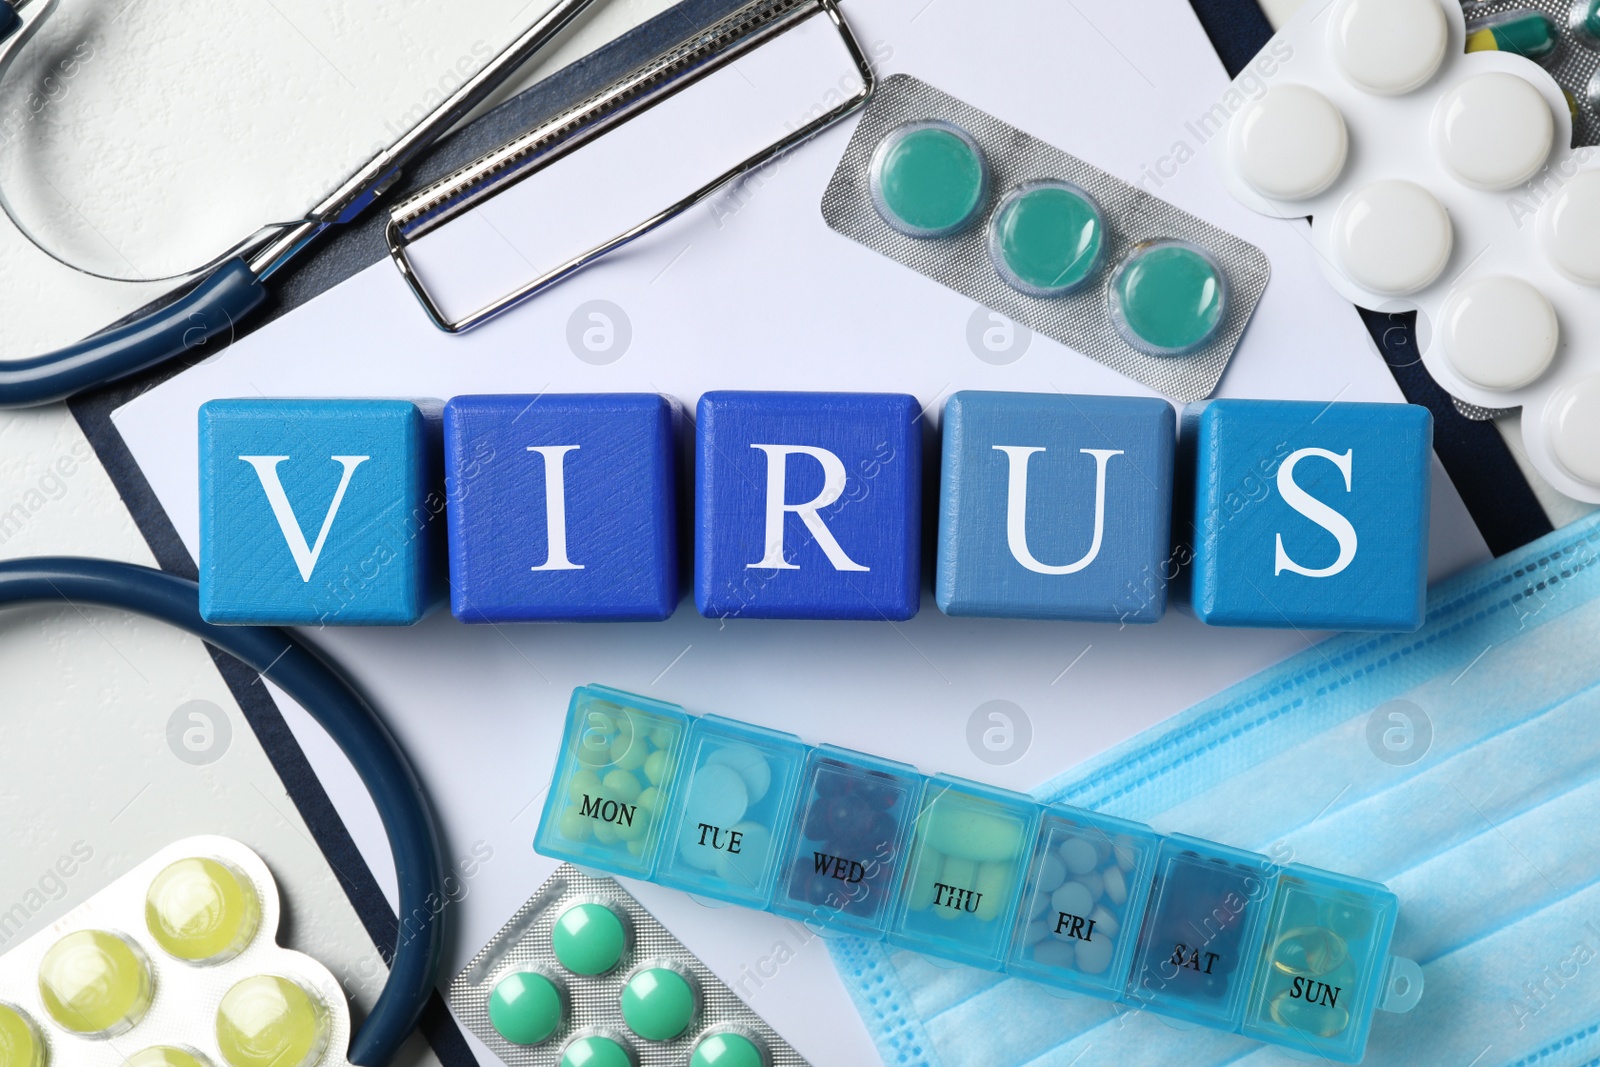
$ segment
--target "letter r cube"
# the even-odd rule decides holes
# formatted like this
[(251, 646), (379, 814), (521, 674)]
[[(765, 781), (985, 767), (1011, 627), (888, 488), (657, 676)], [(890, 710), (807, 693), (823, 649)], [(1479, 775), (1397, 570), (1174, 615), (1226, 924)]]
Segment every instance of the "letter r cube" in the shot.
[(916, 614), (920, 599), (920, 516), (922, 427), (921, 408), (915, 397), (899, 394), (710, 392), (700, 399), (697, 424), (696, 607), (707, 617), (806, 619), (906, 620)]
[(206, 402), (199, 410), (200, 519), (199, 602), (202, 618), (215, 624), (310, 625), (409, 624), (418, 621), (439, 598), (443, 588), (444, 500), (439, 457), (438, 406), (402, 400), (224, 399)]
[(1432, 461), (1432, 415), (1426, 408), (1404, 404), (1218, 400), (1186, 410), (1180, 451), (1194, 471), (1192, 605), (1198, 619), (1210, 625), (1366, 631), (1414, 632), (1424, 622)]

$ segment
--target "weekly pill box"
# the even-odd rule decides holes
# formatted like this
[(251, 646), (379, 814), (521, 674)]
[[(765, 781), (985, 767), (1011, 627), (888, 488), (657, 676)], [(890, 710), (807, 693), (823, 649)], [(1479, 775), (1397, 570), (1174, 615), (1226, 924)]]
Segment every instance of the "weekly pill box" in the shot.
[(316, 960), (276, 944), (281, 908), (275, 881), (265, 863), (247, 846), (223, 836), (196, 836), (169, 845), (0, 959), (0, 1059), (14, 1067), (344, 1067), (351, 1028), (347, 1003), (334, 976)]
[[(577, 864), (675, 886), (709, 901), (736, 903), (800, 920), (821, 934), (850, 934), (1146, 1010), (1179, 1022), (1229, 1031), (1343, 1064), (1361, 1061), (1375, 1011), (1408, 1012), (1422, 995), (1422, 971), (1413, 961), (1389, 954), (1399, 903), (1384, 886), (1181, 835), (1160, 835), (1147, 826), (945, 775), (928, 777), (907, 766), (714, 717), (695, 717), (676, 706), (593, 684), (574, 691), (555, 775), (534, 844), (539, 853)], [(634, 777), (595, 775), (602, 761), (612, 769), (644, 767), (652, 798)]]

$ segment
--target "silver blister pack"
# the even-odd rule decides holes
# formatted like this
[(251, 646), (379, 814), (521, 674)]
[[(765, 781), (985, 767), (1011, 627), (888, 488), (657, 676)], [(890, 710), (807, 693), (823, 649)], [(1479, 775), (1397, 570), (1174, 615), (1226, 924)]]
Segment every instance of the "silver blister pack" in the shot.
[[(1255, 310), (1271, 276), (1270, 262), (1259, 248), (906, 74), (886, 78), (868, 104), (822, 199), (822, 214), (831, 228), (916, 271), (1175, 400), (1188, 403), (1209, 397), (1214, 391)], [(888, 225), (875, 205), (872, 174), (874, 153), (887, 136), (909, 125), (926, 122), (953, 126), (977, 143), (989, 167), (987, 201), (971, 224), (950, 236), (912, 237)], [(989, 228), (1006, 194), (1036, 183), (1069, 183), (1089, 194), (1104, 220), (1107, 244), (1099, 268), (1080, 288), (1062, 295), (1036, 297), (1004, 280), (990, 255)], [(1134, 348), (1119, 331), (1110, 309), (1112, 278), (1137, 247), (1161, 241), (1187, 242), (1216, 262), (1226, 281), (1227, 299), (1213, 335), (1200, 347), (1179, 355), (1156, 355)]]
[(1573, 148), (1600, 145), (1600, 38), (1592, 37), (1583, 30), (1590, 7), (1588, 0), (1463, 0), (1470, 50), (1475, 33), (1530, 14), (1543, 15), (1560, 41), (1554, 52), (1544, 57), (1528, 57), (1545, 69), (1568, 95), (1573, 105)]
[[(760, 1050), (765, 1067), (808, 1067), (807, 1062), (729, 988), (612, 878), (588, 876), (570, 864), (562, 864), (449, 984), (448, 1001), (455, 1015), (510, 1067), (556, 1067), (571, 1042), (590, 1036), (606, 1037), (624, 1047), (637, 1067), (684, 1067), (701, 1042), (715, 1035), (730, 1034), (745, 1038)], [(682, 974), (696, 994), (693, 1015), (682, 1035), (666, 1040), (649, 1040), (630, 1030), (621, 1010), (622, 993), (630, 977), (647, 967), (665, 967)], [(557, 958), (551, 938), (556, 922), (568, 909), (581, 904), (601, 904), (618, 915), (627, 935), (619, 963), (604, 973), (588, 977), (568, 970)], [(495, 987), (510, 976), (530, 972), (549, 978), (561, 992), (562, 1019), (550, 1037), (535, 1044), (515, 1044), (503, 1037), (490, 1020), (490, 999)]]

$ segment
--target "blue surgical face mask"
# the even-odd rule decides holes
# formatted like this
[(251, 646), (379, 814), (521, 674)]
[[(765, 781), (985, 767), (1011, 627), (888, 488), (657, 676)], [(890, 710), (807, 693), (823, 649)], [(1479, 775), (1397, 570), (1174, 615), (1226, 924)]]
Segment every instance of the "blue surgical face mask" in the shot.
[[(1364, 1063), (1372, 1067), (1580, 1067), (1600, 1059), (1600, 518), (1599, 513), (1432, 590), (1427, 625), (1419, 633), (1338, 636), (1206, 702), (1035, 791), (1036, 795), (1259, 851), (1281, 862), (1300, 862), (1386, 883), (1402, 902), (1392, 951), (1423, 964), (1427, 993), (1409, 1015), (1376, 1015)], [(1147, 1014), (1085, 998), (1062, 999), (1031, 983), (964, 968), (952, 968), (879, 944), (848, 940), (832, 943), (836, 963), (887, 1064), (1002, 1067), (1190, 1067), (1279, 1061), (1282, 1055), (1241, 1037), (1197, 1029), (1178, 1031)]]

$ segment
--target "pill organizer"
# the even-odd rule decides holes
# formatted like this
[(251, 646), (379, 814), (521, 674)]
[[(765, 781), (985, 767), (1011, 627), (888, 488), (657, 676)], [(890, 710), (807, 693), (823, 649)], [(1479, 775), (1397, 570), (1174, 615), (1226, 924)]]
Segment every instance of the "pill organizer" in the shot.
[(265, 863), (248, 847), (226, 837), (197, 836), (174, 843), (143, 862), (45, 929), (0, 957), (0, 1061), (12, 1067), (345, 1067), (350, 1025), (347, 1003), (333, 975), (317, 961), (275, 943), (281, 909), (275, 881)]
[(1600, 151), (1570, 148), (1573, 126), (1567, 98), (1547, 70), (1516, 52), (1486, 49), (1480, 26), (1478, 50), (1469, 52), (1466, 18), (1453, 0), (1341, 0), (1302, 8), (1206, 117), (1210, 149), (1229, 191), (1251, 208), (1280, 218), (1312, 217), (1312, 240), (1325, 275), (1342, 294), (1363, 307), (1394, 311), (1418, 310), (1423, 361), (1436, 380), (1457, 399), (1485, 409), (1524, 408), (1523, 435), (1529, 457), (1544, 478), (1566, 495), (1600, 504), (1600, 186)]
[(693, 717), (677, 706), (592, 684), (574, 691), (551, 787), (534, 844), (539, 853), (586, 867), (671, 884), (709, 901), (738, 903), (800, 920), (819, 933), (863, 937), (1155, 1013), (1176, 1022), (1224, 1030), (1338, 1063), (1361, 1061), (1375, 1011), (1408, 1012), (1422, 996), (1422, 970), (1410, 959), (1389, 955), (1399, 902), (1381, 885), (1180, 835), (1160, 835), (1147, 826), (944, 775), (928, 778), (909, 766), (709, 716)]
[(449, 985), (448, 1000), (457, 1017), (511, 1067), (805, 1067), (805, 1061), (613, 879), (590, 875), (563, 863)]

